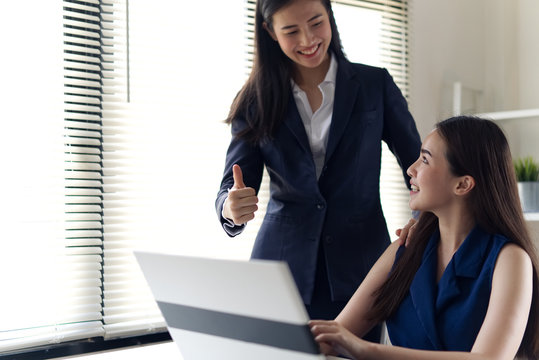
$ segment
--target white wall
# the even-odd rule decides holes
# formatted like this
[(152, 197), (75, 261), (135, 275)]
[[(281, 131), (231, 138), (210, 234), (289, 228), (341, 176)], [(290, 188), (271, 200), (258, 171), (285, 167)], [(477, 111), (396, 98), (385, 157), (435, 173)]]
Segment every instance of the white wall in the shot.
[(519, 75), (519, 105), (523, 108), (539, 108), (539, 1), (535, 0), (519, 0), (518, 18), (517, 25), (518, 36), (517, 40), (519, 57), (518, 64), (520, 70)]
[[(539, 0), (411, 0), (411, 77), (410, 106), (423, 138), (436, 122), (452, 115), (452, 83), (459, 80), (464, 87), (463, 96), (463, 112), (489, 112), (533, 108), (539, 108)], [(508, 135), (514, 156), (532, 155), (539, 158), (539, 119), (505, 121), (500, 123)]]
[(453, 82), (459, 81), (469, 88), (482, 89), (484, 81), (484, 72), (476, 70), (484, 67), (485, 50), (484, 19), (484, 0), (454, 0), (450, 1), (440, 0), (411, 0), (411, 41), (410, 45), (411, 57), (411, 73), (410, 106), (423, 138), (436, 122), (451, 115), (451, 99)]
[[(531, 108), (539, 108), (539, 1), (535, 0), (519, 0), (519, 7), (517, 11), (517, 49), (518, 57), (517, 62), (519, 70), (518, 75), (518, 92), (517, 107), (522, 109)], [(524, 156), (532, 155), (539, 160), (539, 118), (522, 120), (505, 126), (512, 141), (513, 155)]]

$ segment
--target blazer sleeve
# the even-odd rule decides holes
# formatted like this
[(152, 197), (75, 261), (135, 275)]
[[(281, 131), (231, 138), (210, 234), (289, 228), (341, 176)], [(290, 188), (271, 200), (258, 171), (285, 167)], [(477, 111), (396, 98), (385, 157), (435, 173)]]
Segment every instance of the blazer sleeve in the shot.
[(232, 187), (234, 183), (232, 171), (232, 165), (237, 164), (241, 167), (243, 175), (243, 179), (246, 186), (254, 188), (257, 194), (261, 183), (264, 165), (263, 159), (259, 147), (242, 139), (237, 136), (247, 125), (246, 121), (242, 119), (235, 119), (232, 123), (231, 128), (232, 138), (226, 154), (225, 167), (219, 191), (215, 202), (215, 206), (218, 218), (226, 233), (231, 237), (238, 235), (244, 230), (246, 224), (240, 225), (236, 225), (222, 216), (222, 211), (224, 203), (228, 195), (228, 190)]
[(409, 178), (406, 172), (409, 166), (416, 160), (419, 155), (421, 144), (420, 137), (414, 119), (409, 111), (407, 102), (388, 71), (384, 68), (384, 128), (382, 138), (395, 156), (402, 170), (404, 179), (407, 187), (410, 188)]

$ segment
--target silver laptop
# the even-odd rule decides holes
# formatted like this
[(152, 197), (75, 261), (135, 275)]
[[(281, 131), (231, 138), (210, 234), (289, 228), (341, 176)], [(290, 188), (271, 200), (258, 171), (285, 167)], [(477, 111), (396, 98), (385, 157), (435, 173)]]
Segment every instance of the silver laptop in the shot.
[(170, 335), (179, 348), (184, 360), (214, 360), (219, 359), (248, 360), (302, 360), (327, 359), (320, 352), (307, 324), (309, 318), (287, 264), (283, 262), (258, 260), (244, 261), (202, 258), (134, 251), (136, 258), (166, 322)]

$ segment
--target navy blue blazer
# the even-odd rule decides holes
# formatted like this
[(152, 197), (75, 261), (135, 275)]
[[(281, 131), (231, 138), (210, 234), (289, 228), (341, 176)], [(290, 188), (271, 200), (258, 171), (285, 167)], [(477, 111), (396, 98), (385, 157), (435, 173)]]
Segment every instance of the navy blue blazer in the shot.
[(247, 126), (245, 119), (234, 119), (231, 129), (233, 137), (227, 152), (224, 175), (216, 201), (216, 211), (225, 231), (232, 237), (243, 231), (243, 226), (234, 226), (221, 216), (222, 207), (229, 188), (233, 186), (232, 165), (241, 165), (246, 186), (252, 187), (258, 192), (265, 165), (270, 178), (270, 197), (265, 216), (252, 250), (252, 258), (282, 260), (288, 263), (304, 302), (309, 305), (314, 286), (318, 247), (324, 246), (329, 280), (333, 301), (348, 301), (371, 267), (390, 242), (386, 224), (380, 203), (379, 186), (381, 159), (381, 140), (385, 141), (398, 160), (407, 186), (409, 180), (405, 171), (419, 156), (420, 138), (406, 101), (387, 70), (360, 64), (353, 64), (342, 58), (338, 65), (333, 113), (323, 170), (318, 181), (307, 135), (292, 94), (290, 98), (286, 116), (273, 138), (255, 146), (234, 136)]
[[(492, 278), (497, 258), (502, 248), (509, 240), (501, 235), (490, 235), (477, 226), (467, 237), (452, 258), (439, 282), (436, 282), (437, 264), (437, 246), (439, 242), (439, 231), (433, 234), (425, 250), (422, 263), (413, 280), (409, 292), (394, 315), (386, 321), (389, 336), (393, 345), (426, 350), (457, 351), (471, 351), (486, 314), (490, 298)], [(405, 247), (400, 247), (396, 256), (397, 261)]]

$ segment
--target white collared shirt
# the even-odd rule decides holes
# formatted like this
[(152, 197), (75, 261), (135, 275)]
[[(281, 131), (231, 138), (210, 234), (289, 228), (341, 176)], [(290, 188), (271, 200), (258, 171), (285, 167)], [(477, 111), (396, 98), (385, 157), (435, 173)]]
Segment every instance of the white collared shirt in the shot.
[(328, 138), (332, 117), (334, 100), (337, 69), (338, 65), (334, 55), (330, 54), (331, 57), (329, 69), (324, 79), (318, 86), (322, 94), (322, 105), (313, 113), (306, 94), (292, 79), (292, 89), (294, 98), (301, 118), (305, 128), (316, 168), (317, 180), (321, 173), (324, 163)]

